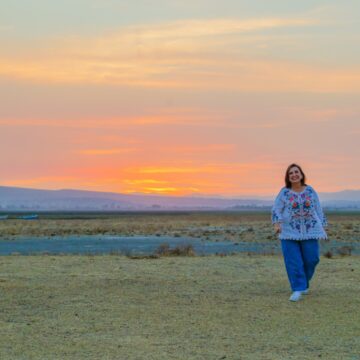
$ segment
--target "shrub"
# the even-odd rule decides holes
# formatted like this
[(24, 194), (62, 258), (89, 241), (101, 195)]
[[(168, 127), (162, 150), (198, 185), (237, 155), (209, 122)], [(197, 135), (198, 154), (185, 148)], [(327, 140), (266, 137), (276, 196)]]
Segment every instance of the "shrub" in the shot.
[(159, 259), (160, 257), (160, 256), (155, 254), (152, 254), (148, 255), (132, 255), (126, 256), (130, 259), (136, 260), (151, 259)]
[(352, 246), (343, 246), (339, 248), (338, 247), (337, 251), (339, 255), (344, 256), (351, 256), (351, 255), (353, 248)]
[(170, 247), (168, 243), (164, 243), (160, 244), (156, 251), (156, 255), (157, 254), (161, 256), (164, 256), (165, 254), (165, 256), (169, 254)]
[(155, 253), (159, 256), (195, 256), (195, 252), (192, 245), (191, 244), (187, 244), (179, 245), (172, 249), (170, 247), (168, 243), (162, 243), (164, 244), (160, 244)]
[(324, 257), (329, 258), (327, 259), (331, 259), (333, 256), (333, 254), (330, 250), (324, 253)]

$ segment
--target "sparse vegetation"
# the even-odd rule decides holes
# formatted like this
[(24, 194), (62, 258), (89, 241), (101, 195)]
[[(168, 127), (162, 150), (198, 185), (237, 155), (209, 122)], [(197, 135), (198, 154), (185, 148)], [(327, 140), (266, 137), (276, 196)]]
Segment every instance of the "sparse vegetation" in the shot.
[(296, 304), (288, 302), (290, 292), (282, 258), (278, 256), (253, 256), (161, 257), (153, 259), (146, 258), (134, 260), (125, 256), (12, 256), (0, 258), (0, 333), (0, 359), (46, 359), (59, 360), (136, 359), (177, 360), (192, 359), (303, 360), (324, 359), (328, 360), (357, 359), (360, 352), (359, 326), (355, 316), (359, 311), (360, 258), (356, 256), (348, 257), (334, 257), (330, 262), (322, 258), (308, 296)]
[(337, 251), (339, 255), (344, 256), (351, 256), (351, 255), (353, 248), (352, 246), (343, 246), (339, 248), (338, 247)]
[[(2, 238), (18, 236), (45, 236), (49, 237), (75, 235), (112, 235), (131, 236), (146, 235), (158, 236), (187, 237), (212, 241), (253, 242), (276, 241), (270, 221), (269, 213), (254, 212), (250, 213), (242, 212), (202, 212), (185, 213), (111, 214), (93, 214), (83, 215), (46, 214), (40, 215), (40, 220), (31, 222), (25, 222), (21, 220), (12, 219), (0, 222), (0, 233)], [(352, 242), (360, 242), (360, 213), (327, 214), (330, 225), (328, 231), (329, 237), (345, 243)]]
[(192, 245), (190, 244), (185, 244), (179, 245), (173, 248), (170, 248), (170, 245), (167, 243), (162, 243), (158, 248), (155, 253), (156, 255), (161, 256), (195, 256), (195, 250), (194, 250)]
[[(186, 244), (173, 248), (164, 243), (153, 255), (120, 254), (115, 250), (109, 255), (55, 256), (49, 255), (0, 257), (0, 323), (1, 327), (0, 348), (0, 359), (157, 359), (242, 359), (297, 360), (321, 358), (329, 360), (354, 359), (360, 352), (360, 341), (354, 334), (358, 332), (358, 323), (353, 319), (359, 308), (360, 258), (352, 255), (351, 243), (359, 242), (360, 214), (329, 215), (329, 237), (345, 243), (342, 247), (329, 250), (321, 261), (311, 288), (311, 294), (298, 304), (288, 303), (289, 289), (282, 258), (270, 252), (265, 256), (252, 253), (241, 255), (196, 256), (193, 248)], [(271, 227), (268, 213), (185, 213), (181, 214), (131, 214), (106, 216), (102, 214), (81, 218), (52, 216), (33, 222), (10, 220), (0, 222), (1, 239), (12, 239), (17, 236), (31, 236), (98, 235), (107, 234), (129, 236), (141, 235), (187, 237), (213, 241), (252, 242), (277, 241)], [(341, 318), (341, 327), (333, 327)], [(346, 303), (346, 312), (341, 305)]]

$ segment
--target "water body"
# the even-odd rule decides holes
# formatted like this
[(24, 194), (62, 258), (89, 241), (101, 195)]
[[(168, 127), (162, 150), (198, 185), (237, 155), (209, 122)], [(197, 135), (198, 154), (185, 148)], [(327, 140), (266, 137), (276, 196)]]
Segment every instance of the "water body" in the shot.
[[(6, 255), (19, 254), (23, 255), (42, 254), (102, 254), (119, 253), (127, 255), (145, 255), (154, 254), (160, 245), (165, 243), (169, 244), (171, 250), (177, 246), (192, 244), (197, 255), (244, 253), (261, 254), (277, 254), (281, 253), (280, 241), (268, 242), (256, 242), (252, 243), (246, 242), (212, 242), (189, 238), (146, 236), (123, 237), (119, 236), (68, 236), (66, 237), (26, 237), (0, 240), (0, 255)], [(350, 245), (352, 254), (360, 254), (360, 243), (341, 243), (334, 241), (322, 242), (321, 247), (321, 253), (331, 251), (336, 255), (339, 248)]]

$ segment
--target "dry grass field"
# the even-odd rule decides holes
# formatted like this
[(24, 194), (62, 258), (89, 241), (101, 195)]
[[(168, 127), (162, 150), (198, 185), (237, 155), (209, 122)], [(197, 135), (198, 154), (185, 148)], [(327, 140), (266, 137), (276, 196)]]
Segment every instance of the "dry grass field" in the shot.
[[(153, 235), (182, 236), (214, 241), (257, 241), (262, 242), (275, 240), (272, 230), (269, 213), (255, 212), (221, 212), (217, 213), (205, 212), (190, 212), (186, 213), (157, 213), (93, 214), (79, 215), (73, 214), (69, 215), (63, 214), (40, 214), (40, 220), (30, 221), (11, 219), (4, 221), (0, 221), (0, 238), (10, 238), (14, 236), (37, 236), (98, 235), (106, 234), (127, 236), (144, 235)], [(328, 215), (330, 225), (328, 230), (329, 238), (345, 242), (360, 241), (360, 212), (356, 213), (337, 213)]]
[(328, 259), (322, 258), (309, 295), (298, 303), (288, 302), (289, 290), (281, 256), (235, 256), (169, 257), (136, 260), (121, 256), (9, 256), (0, 258), (0, 359), (145, 359), (218, 360), (223, 359), (286, 360), (297, 359), (360, 360), (360, 258), (355, 256)]
[[(298, 303), (289, 303), (288, 298), (290, 294), (282, 257), (275, 255), (190, 256), (186, 257), (132, 258), (116, 255), (94, 256), (0, 256), (0, 359), (59, 359), (184, 360), (218, 360), (222, 359), (245, 360), (312, 360), (316, 359), (337, 360), (360, 360), (360, 256), (341, 256), (337, 254), (331, 258), (322, 257), (309, 295)], [(185, 236), (213, 241), (277, 241), (272, 233), (268, 213), (184, 213), (180, 214), (124, 214), (80, 216), (42, 215), (38, 221), (10, 220), (0, 221), (0, 240), (24, 236), (42, 236), (111, 234), (128, 236), (143, 235)], [(347, 242), (360, 242), (360, 214), (329, 214), (330, 226), (328, 232), (331, 239)]]

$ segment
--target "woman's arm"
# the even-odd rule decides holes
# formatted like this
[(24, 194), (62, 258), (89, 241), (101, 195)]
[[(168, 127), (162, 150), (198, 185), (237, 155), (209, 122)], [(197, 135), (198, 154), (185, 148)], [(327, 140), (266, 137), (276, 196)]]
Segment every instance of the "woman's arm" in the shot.
[(283, 221), (283, 211), (285, 206), (285, 202), (283, 196), (283, 192), (282, 189), (276, 198), (274, 204), (272, 208), (271, 215), (272, 224), (273, 224), (275, 228), (275, 232), (280, 232), (281, 230), (281, 224)]

